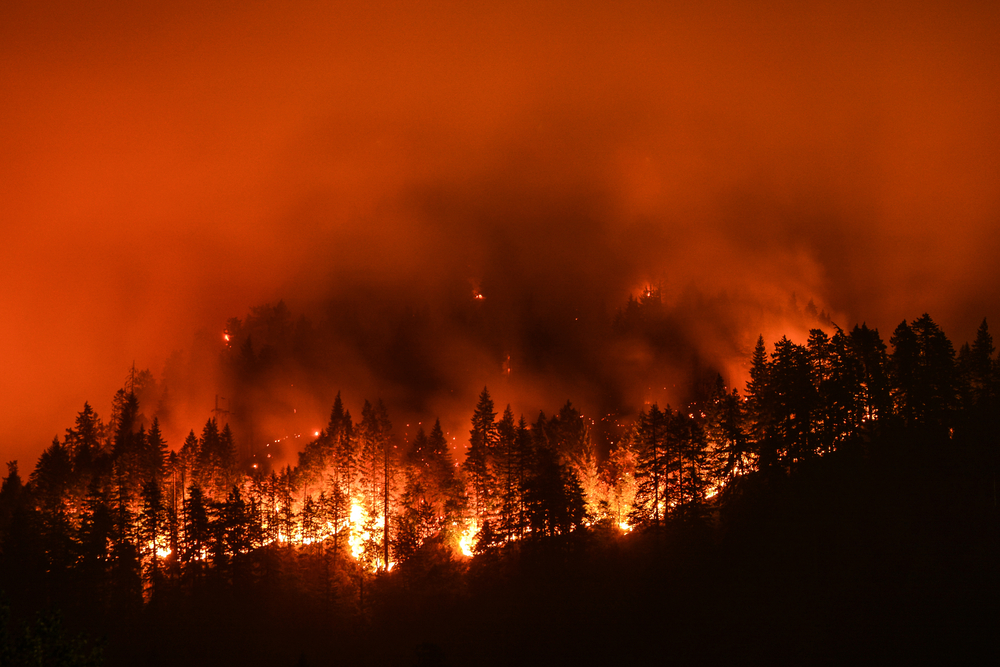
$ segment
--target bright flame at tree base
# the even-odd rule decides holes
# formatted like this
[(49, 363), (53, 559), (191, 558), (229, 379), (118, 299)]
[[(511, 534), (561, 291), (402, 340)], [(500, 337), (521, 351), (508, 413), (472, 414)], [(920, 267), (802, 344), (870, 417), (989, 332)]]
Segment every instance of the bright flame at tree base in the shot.
[(459, 547), (462, 554), (467, 557), (472, 557), (474, 554), (473, 549), (475, 536), (478, 531), (475, 522), (473, 522), (460, 533), (459, 543)]

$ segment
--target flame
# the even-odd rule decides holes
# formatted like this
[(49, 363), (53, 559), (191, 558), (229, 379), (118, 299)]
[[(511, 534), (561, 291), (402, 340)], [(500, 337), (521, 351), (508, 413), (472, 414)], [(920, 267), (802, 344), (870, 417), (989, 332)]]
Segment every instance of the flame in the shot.
[(148, 554), (154, 554), (156, 558), (164, 559), (172, 553), (172, 550), (169, 546), (166, 536), (157, 536), (155, 540), (147, 543)]
[(461, 553), (467, 557), (472, 557), (473, 555), (474, 538), (477, 531), (475, 523), (474, 522), (465, 528), (460, 535), (459, 546)]
[(367, 514), (356, 499), (352, 499), (350, 515), (350, 524), (348, 541), (353, 557), (359, 561), (364, 551), (364, 543), (370, 536), (369, 532), (365, 529)]

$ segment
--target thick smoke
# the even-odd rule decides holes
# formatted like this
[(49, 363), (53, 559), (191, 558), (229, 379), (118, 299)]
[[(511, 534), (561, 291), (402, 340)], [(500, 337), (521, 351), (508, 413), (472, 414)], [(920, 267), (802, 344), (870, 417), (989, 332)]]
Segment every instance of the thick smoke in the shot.
[[(901, 320), (928, 311), (957, 343), (968, 339), (983, 316), (1000, 322), (996, 224), (1000, 220), (997, 8), (931, 3), (901, 11), (881, 5), (797, 4), (763, 10), (758, 3), (720, 2), (686, 11), (646, 2), (587, 9), (526, 2), (502, 12), (490, 4), (360, 6), (353, 10), (305, 3), (282, 9), (240, 4), (206, 13), (203, 6), (111, 3), (92, 14), (13, 2), (0, 8), (0, 66), (7, 76), (0, 97), (0, 214), (5, 234), (0, 253), (3, 364), (0, 445), (4, 456), (31, 461), (89, 400), (105, 418), (134, 361), (167, 387), (176, 439), (203, 425), (220, 394), (255, 424), (251, 439), (321, 426), (337, 388), (357, 418), (363, 398), (386, 400), (399, 433), (440, 415), (459, 444), (474, 400), (483, 385), (530, 420), (570, 399), (586, 411), (635, 409), (648, 400), (684, 402), (688, 387), (717, 372), (740, 387), (747, 353), (757, 335), (803, 337), (809, 299), (844, 328), (864, 320), (887, 334)], [(227, 320), (285, 299), (293, 333), (304, 315), (315, 366), (263, 373), (253, 397), (236, 393), (219, 361)], [(635, 335), (613, 327), (617, 311), (648, 287), (658, 289), (663, 303), (657, 326)], [(265, 416), (289, 408), (300, 423)]]

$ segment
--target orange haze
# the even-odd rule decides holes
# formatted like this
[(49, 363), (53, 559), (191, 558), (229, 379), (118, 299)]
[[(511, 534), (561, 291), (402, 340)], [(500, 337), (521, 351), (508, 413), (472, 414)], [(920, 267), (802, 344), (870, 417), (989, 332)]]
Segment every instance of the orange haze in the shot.
[[(29, 470), (43, 447), (66, 428), (87, 399), (104, 418), (133, 361), (159, 375), (173, 349), (188, 349), (197, 330), (219, 337), (227, 319), (283, 297), (295, 314), (319, 312), (332, 301), (396, 293), (416, 307), (438, 308), (441, 295), (482, 289), (484, 307), (501, 300), (517, 327), (531, 327), (529, 302), (581, 313), (594, 322), (648, 284), (660, 284), (669, 304), (688, 303), (684, 338), (738, 383), (740, 361), (760, 330), (773, 337), (785, 324), (774, 316), (795, 292), (801, 303), (811, 298), (845, 328), (865, 319), (887, 338), (898, 321), (929, 311), (957, 345), (970, 338), (983, 315), (1000, 325), (1000, 3), (763, 3), (564, 2), (263, 3), (143, 2), (62, 3), (12, 0), (0, 5), (0, 350), (0, 456)], [(510, 350), (481, 350), (445, 332), (441, 387), (456, 386), (462, 401), (443, 391), (420, 409), (456, 411), (494, 376), (477, 374), (478, 355), (498, 359)], [(586, 381), (547, 377), (540, 361), (522, 410), (555, 409)], [(346, 375), (356, 418), (361, 397), (382, 389), (377, 373), (359, 364)], [(208, 417), (209, 403), (191, 412), (193, 429)], [(616, 352), (641, 367), (643, 349)]]

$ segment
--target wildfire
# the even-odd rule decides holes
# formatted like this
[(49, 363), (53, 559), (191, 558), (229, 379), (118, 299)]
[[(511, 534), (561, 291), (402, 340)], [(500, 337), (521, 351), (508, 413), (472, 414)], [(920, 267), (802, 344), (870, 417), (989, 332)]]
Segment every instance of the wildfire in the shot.
[(469, 557), (473, 557), (473, 550), (474, 538), (477, 531), (475, 523), (473, 523), (466, 527), (460, 535), (459, 544), (460, 549), (463, 555)]
[(158, 536), (156, 540), (148, 543), (148, 552), (156, 555), (154, 556), (160, 559), (164, 559), (171, 555), (172, 551), (165, 536)]
[(350, 516), (350, 524), (348, 541), (353, 557), (358, 561), (363, 554), (365, 541), (371, 537), (365, 526), (367, 514), (361, 506), (356, 500), (352, 500)]

